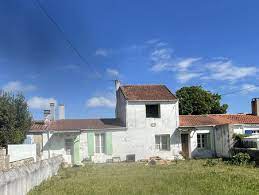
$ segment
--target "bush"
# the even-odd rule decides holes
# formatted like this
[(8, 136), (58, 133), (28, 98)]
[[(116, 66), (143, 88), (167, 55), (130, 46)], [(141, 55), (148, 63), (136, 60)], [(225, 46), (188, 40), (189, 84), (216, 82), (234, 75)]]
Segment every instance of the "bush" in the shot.
[(231, 162), (232, 164), (237, 165), (248, 165), (250, 162), (251, 158), (249, 154), (240, 152), (238, 153), (232, 157)]
[(243, 147), (242, 144), (243, 137), (244, 138), (248, 136), (249, 135), (241, 134), (233, 134), (232, 138), (233, 138), (235, 142), (234, 147)]

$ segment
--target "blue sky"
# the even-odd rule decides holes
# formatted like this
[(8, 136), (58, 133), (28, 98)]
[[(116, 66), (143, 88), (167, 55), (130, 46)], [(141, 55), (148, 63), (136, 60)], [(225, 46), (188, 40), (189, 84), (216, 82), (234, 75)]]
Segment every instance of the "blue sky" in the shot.
[(65, 0), (61, 1), (41, 0), (42, 4), (61, 27), (69, 38), (84, 57), (89, 64), (83, 63), (68, 45), (57, 29), (35, 5), (32, 0), (25, 1), (11, 0), (1, 2), (0, 11), (0, 87), (8, 91), (22, 91), (26, 96), (35, 119), (42, 119), (42, 109), (47, 107), (49, 101), (66, 104), (66, 118), (114, 117), (114, 85), (111, 79), (118, 78), (125, 84), (165, 84), (174, 92), (183, 86), (201, 85), (206, 89), (223, 94), (238, 90), (245, 89), (239, 93), (223, 96), (223, 103), (229, 103), (229, 113), (250, 112), (250, 101), (252, 97), (257, 97), (259, 90), (257, 86), (259, 82), (257, 76), (259, 68), (259, 60), (258, 56), (259, 46), (259, 19), (259, 1), (182, 1), (156, 1), (152, 0), (144, 1), (87, 1), (81, 0), (75, 1)]

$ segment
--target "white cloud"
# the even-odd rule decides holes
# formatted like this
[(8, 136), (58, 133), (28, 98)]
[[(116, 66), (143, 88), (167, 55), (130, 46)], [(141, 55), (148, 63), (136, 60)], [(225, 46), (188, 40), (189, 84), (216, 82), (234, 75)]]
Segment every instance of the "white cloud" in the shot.
[(194, 78), (201, 76), (202, 75), (198, 73), (186, 72), (179, 72), (177, 75), (177, 79), (178, 79), (180, 83), (185, 83), (189, 81)]
[(86, 106), (89, 107), (93, 108), (98, 107), (103, 107), (114, 108), (116, 103), (115, 104), (115, 99), (110, 97), (98, 96), (90, 98), (86, 102)]
[(145, 42), (148, 44), (154, 44), (160, 41), (158, 40), (160, 39), (151, 39)]
[(176, 66), (182, 71), (186, 71), (192, 64), (202, 59), (200, 58), (187, 58), (180, 60), (177, 64)]
[(9, 82), (5, 85), (3, 86), (3, 90), (7, 92), (24, 92), (33, 91), (37, 89), (38, 88), (34, 85), (28, 84), (29, 85), (25, 84), (21, 83), (23, 82), (17, 81), (11, 81)]
[(110, 51), (110, 50), (104, 48), (100, 48), (96, 50), (95, 53), (96, 56), (100, 56), (107, 57), (109, 55)]
[(119, 77), (120, 74), (118, 70), (117, 69), (107, 68), (106, 71), (107, 75), (111, 77), (117, 77), (115, 78)]
[(255, 75), (257, 71), (257, 68), (253, 66), (242, 66), (244, 67), (236, 66), (234, 65), (231, 60), (224, 61), (220, 60), (221, 61), (215, 61), (207, 64), (207, 67), (210, 71), (209, 75), (205, 78), (209, 79), (222, 80), (236, 81), (238, 80), (246, 77)]
[(37, 96), (33, 96), (35, 97), (30, 98), (27, 102), (30, 108), (33, 109), (47, 109), (49, 108), (49, 104), (51, 103), (55, 103), (57, 106), (57, 101), (53, 98), (46, 98)]
[(243, 84), (242, 86), (241, 84), (241, 89), (240, 89), (243, 94), (248, 94), (246, 93), (254, 92), (259, 90), (258, 86), (251, 84)]

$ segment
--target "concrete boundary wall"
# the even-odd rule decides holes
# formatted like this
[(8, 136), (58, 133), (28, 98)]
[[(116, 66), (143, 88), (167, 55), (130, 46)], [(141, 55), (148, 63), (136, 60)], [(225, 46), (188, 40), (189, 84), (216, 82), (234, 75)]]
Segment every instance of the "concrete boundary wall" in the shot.
[(0, 194), (3, 195), (24, 195), (28, 192), (34, 187), (41, 184), (41, 182), (49, 178), (54, 175), (56, 175), (60, 167), (60, 166), (63, 161), (63, 157), (61, 156), (57, 156), (46, 160), (38, 161), (38, 162), (27, 165), (22, 166), (5, 171), (0, 172)]

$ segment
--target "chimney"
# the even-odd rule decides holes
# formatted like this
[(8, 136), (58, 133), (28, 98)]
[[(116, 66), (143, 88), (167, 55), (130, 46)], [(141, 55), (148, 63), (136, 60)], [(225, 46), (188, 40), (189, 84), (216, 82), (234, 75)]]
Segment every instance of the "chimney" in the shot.
[(116, 92), (118, 90), (121, 84), (119, 80), (115, 80), (115, 86)]
[(50, 103), (50, 120), (55, 120), (55, 103), (51, 102), (53, 103)]
[(59, 104), (59, 119), (65, 119), (65, 108), (64, 104)]
[(252, 112), (253, 115), (258, 116), (259, 116), (259, 98), (253, 98), (251, 102)]
[(44, 120), (48, 119), (50, 115), (50, 110), (44, 110), (43, 112), (44, 116)]

